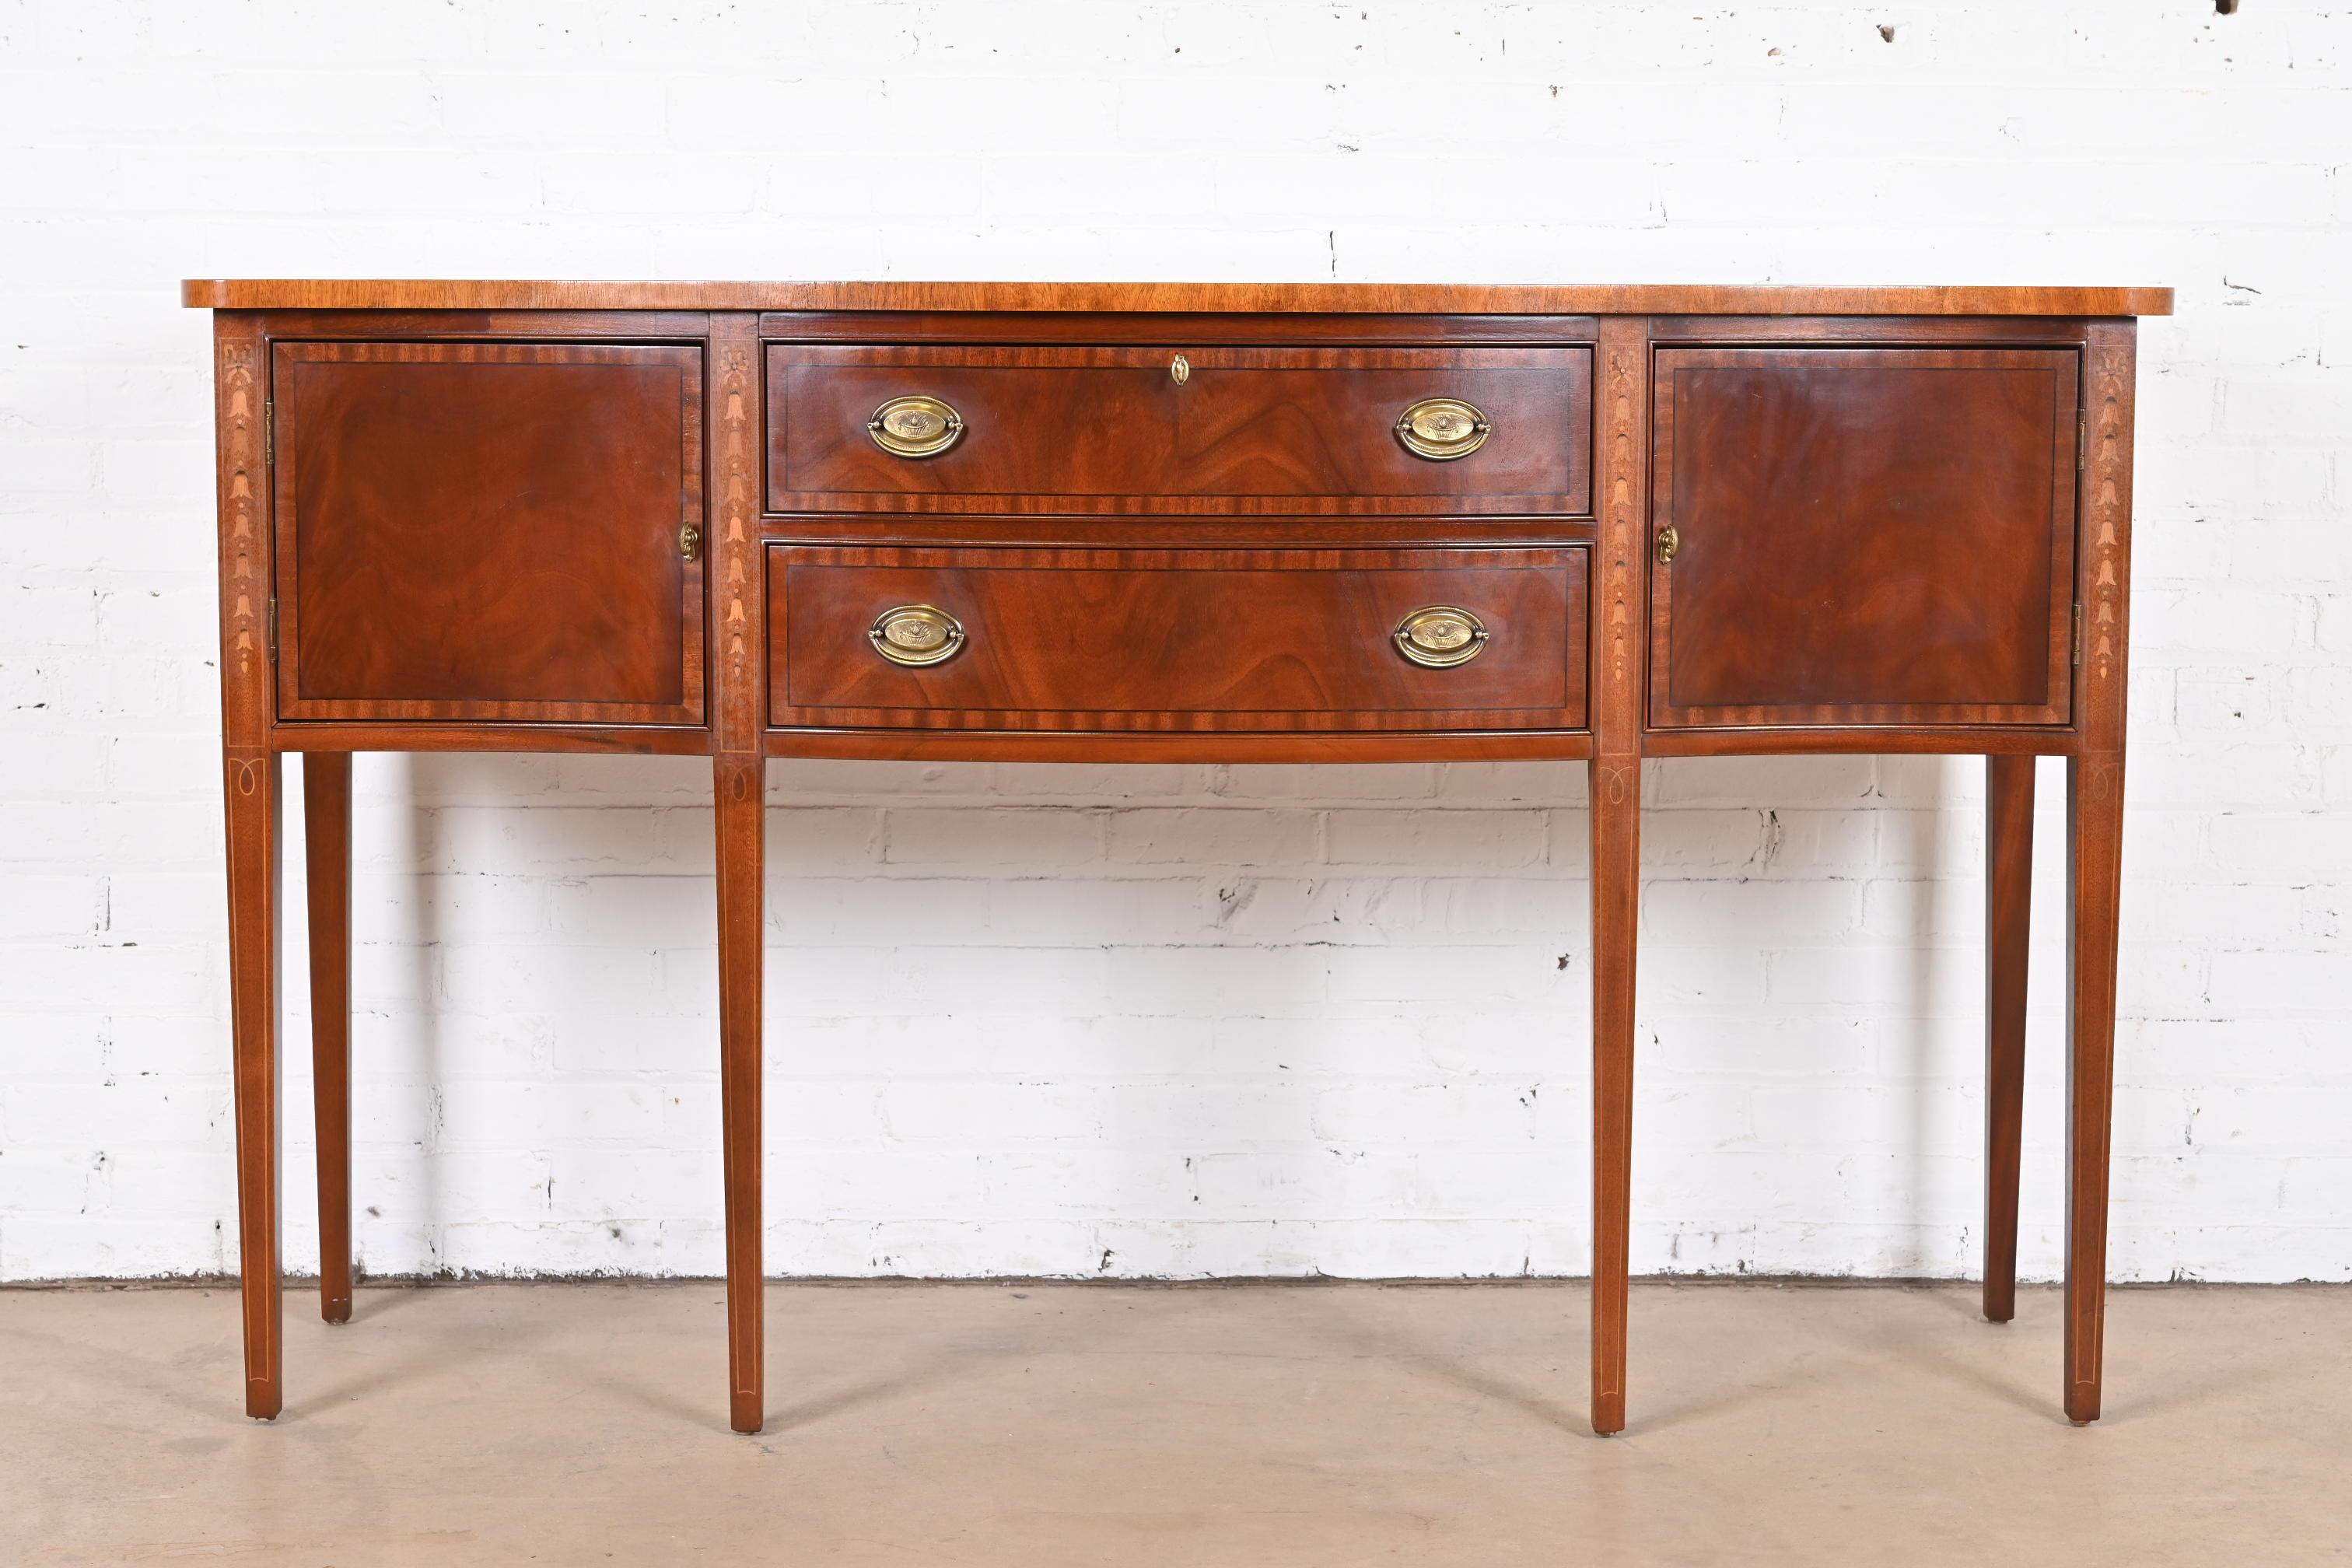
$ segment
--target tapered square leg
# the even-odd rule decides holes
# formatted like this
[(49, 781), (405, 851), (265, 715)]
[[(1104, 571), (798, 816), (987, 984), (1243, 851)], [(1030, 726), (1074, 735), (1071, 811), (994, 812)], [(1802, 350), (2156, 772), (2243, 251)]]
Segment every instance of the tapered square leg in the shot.
[(1987, 756), (1986, 1043), (1987, 1095), (1983, 1313), (1989, 1321), (2003, 1323), (2013, 1319), (2024, 1068), (2035, 762), (2031, 755)]
[(302, 758), (316, 1139), (321, 1317), (330, 1323), (348, 1322), (352, 1310), (351, 1168), (350, 1050), (352, 758), (349, 752), (309, 752)]
[(2068, 759), (2068, 1179), (2064, 1345), (2064, 1406), (2068, 1417), (2080, 1425), (2100, 1415), (2119, 916), (2124, 759), (2117, 753)]
[(2089, 327), (2084, 362), (2084, 525), (2078, 595), (2083, 630), (2078, 688), (2079, 752), (2067, 760), (2068, 1171), (2063, 1400), (2067, 1415), (2079, 1425), (2097, 1419), (2101, 1405), (2125, 771), (2136, 325), (2106, 321)]
[(718, 863), (722, 1103), (731, 1426), (738, 1432), (757, 1433), (763, 1424), (763, 1275), (761, 1189), (761, 1021), (763, 945), (764, 807), (762, 757), (719, 757), (715, 765)]
[(232, 1085), (237, 1151), (241, 1302), (247, 1415), (272, 1419), (282, 1405), (277, 1119), (281, 762), (270, 746), (275, 658), (267, 510), (268, 460), (263, 339), (257, 317), (224, 310), (214, 315), (220, 584), (220, 658), (233, 1063)]
[(237, 1163), (240, 1269), (246, 1411), (252, 1417), (273, 1419), (282, 1407), (282, 1381), (278, 1146), (278, 1023), (279, 1005), (279, 927), (280, 757), (270, 752), (232, 748), (225, 755), (234, 1097)]
[(1639, 760), (1621, 756), (1591, 763), (1593, 982), (1593, 1239), (1591, 1325), (1591, 1424), (1597, 1433), (1614, 1434), (1625, 1426), (1635, 961), (1639, 895)]

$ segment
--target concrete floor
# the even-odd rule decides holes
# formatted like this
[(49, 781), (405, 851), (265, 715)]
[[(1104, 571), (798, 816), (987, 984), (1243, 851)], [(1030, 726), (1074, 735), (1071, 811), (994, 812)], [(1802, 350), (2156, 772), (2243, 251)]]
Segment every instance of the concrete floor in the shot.
[(1582, 1286), (771, 1286), (767, 1433), (748, 1439), (726, 1432), (721, 1293), (696, 1284), (363, 1289), (350, 1326), (319, 1323), (309, 1291), (289, 1295), (287, 1414), (268, 1426), (240, 1415), (235, 1295), (218, 1289), (0, 1290), (0, 1563), (110, 1564), (162, 1561), (347, 1567), (389, 1563), (1210, 1564), (1925, 1563), (2002, 1561), (2279, 1565), (2352, 1560), (2352, 1289), (2187, 1288), (2116, 1292), (2110, 1302), (2107, 1420), (2078, 1431), (2056, 1411), (2059, 1319), (2054, 1291), (2023, 1291), (2015, 1325), (1981, 1323), (1969, 1288), (1646, 1285), (1634, 1289), (1631, 1431), (1600, 1441), (1586, 1427)]

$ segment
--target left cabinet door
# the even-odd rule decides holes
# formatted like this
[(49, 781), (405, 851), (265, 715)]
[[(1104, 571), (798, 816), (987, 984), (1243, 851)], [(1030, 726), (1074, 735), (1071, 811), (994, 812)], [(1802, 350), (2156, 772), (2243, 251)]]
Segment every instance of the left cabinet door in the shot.
[(688, 724), (703, 722), (703, 353), (698, 345), (515, 342), (279, 342), (272, 363), (280, 718), (290, 720)]

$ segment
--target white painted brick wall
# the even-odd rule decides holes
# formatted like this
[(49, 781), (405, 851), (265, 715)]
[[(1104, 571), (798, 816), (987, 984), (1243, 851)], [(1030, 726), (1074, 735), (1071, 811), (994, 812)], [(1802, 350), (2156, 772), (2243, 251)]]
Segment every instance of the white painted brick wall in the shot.
[[(173, 306), (182, 274), (2172, 283), (2182, 314), (2146, 328), (2114, 1265), (2124, 1278), (2352, 1279), (2352, 6), (2257, 0), (2225, 19), (2205, 0), (1907, 0), (1896, 5), (1497, 3), (545, 5), (482, 0), (398, 6), (19, 0), (0, 9), (0, 1279), (217, 1272), (233, 1260), (205, 316)], [(794, 764), (774, 770), (767, 1251), (773, 1270), (828, 1274), (1496, 1274), (1580, 1271), (1587, 1248), (1586, 828), (1580, 769), (1527, 764), (1283, 768)], [(357, 1165), (362, 1257), (372, 1270), (714, 1272), (721, 1266), (707, 767), (679, 761), (367, 756), (359, 764)], [(1680, 762), (1649, 770), (1634, 1266), (1648, 1270), (1965, 1274), (1979, 1245), (1979, 767), (1958, 759)], [(2022, 1265), (2050, 1276), (2060, 1234), (2059, 773), (2042, 771)], [(312, 1256), (299, 922), (289, 968), (288, 1258)]]

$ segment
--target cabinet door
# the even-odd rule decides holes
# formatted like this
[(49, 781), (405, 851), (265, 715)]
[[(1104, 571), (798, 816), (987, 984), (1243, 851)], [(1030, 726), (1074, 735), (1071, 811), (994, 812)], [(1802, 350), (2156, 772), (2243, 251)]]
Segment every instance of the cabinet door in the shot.
[(461, 342), (289, 342), (277, 345), (274, 370), (280, 717), (292, 719), (698, 724), (703, 716), (702, 574), (681, 543), (681, 529), (702, 530), (702, 352), (694, 346)]
[(1655, 384), (1654, 533), (1674, 530), (1676, 552), (1653, 569), (1650, 717), (1654, 726), (2063, 724), (2069, 721), (2077, 438), (2078, 354), (2068, 349), (1696, 347), (1660, 350)]

